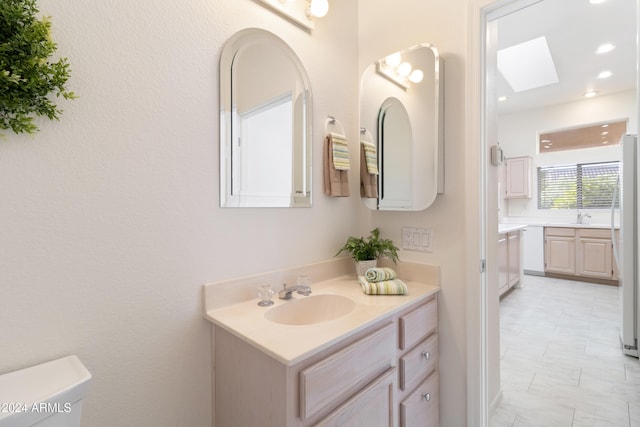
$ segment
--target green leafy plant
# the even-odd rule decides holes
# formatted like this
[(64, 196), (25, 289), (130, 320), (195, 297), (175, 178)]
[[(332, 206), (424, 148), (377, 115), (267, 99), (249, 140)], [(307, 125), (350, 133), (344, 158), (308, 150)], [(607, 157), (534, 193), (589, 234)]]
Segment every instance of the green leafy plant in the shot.
[(398, 257), (397, 251), (400, 249), (394, 245), (392, 240), (388, 239), (381, 239), (379, 229), (375, 228), (366, 239), (362, 237), (358, 238), (350, 236), (342, 248), (336, 254), (336, 256), (344, 252), (350, 253), (355, 261), (375, 260), (382, 257), (386, 257), (390, 259), (396, 264)]
[(70, 76), (69, 65), (66, 58), (61, 58), (54, 62), (49, 60), (57, 47), (50, 35), (51, 24), (48, 18), (38, 18), (37, 0), (1, 0), (0, 5), (0, 129), (9, 129), (16, 133), (35, 133), (38, 129), (34, 122), (34, 116), (45, 116), (51, 120), (58, 119), (61, 111), (52, 100), (50, 95), (61, 96), (66, 99), (74, 99), (77, 95), (66, 89), (65, 85)]

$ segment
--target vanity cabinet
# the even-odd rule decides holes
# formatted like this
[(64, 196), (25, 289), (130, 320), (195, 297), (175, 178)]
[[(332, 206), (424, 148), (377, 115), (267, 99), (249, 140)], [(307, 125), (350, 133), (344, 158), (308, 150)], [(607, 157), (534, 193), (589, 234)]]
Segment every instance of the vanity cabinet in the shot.
[(524, 157), (505, 158), (505, 198), (531, 198), (532, 179), (531, 174), (532, 162), (532, 158), (524, 155)]
[(559, 227), (545, 227), (545, 272), (556, 273), (574, 276), (578, 278), (602, 279), (616, 281), (618, 276), (614, 265), (612, 240), (610, 230), (605, 228), (581, 228)]
[[(405, 427), (420, 425), (437, 426), (439, 422), (438, 373), (437, 297), (433, 295), (427, 299), (413, 304), (396, 314), (380, 318), (364, 329), (290, 366), (286, 365), (218, 325), (214, 325), (215, 427), (253, 426), (270, 427), (308, 426)], [(394, 298), (377, 296), (371, 298)]]

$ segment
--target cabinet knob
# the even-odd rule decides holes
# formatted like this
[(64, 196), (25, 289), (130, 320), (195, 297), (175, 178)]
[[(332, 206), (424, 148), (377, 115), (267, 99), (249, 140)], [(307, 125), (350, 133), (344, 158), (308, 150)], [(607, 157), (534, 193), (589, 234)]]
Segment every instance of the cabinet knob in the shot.
[(426, 360), (429, 360), (430, 358), (430, 352), (423, 351), (422, 353), (422, 357)]
[(427, 400), (425, 401), (430, 401), (430, 393), (425, 393), (423, 394), (422, 395), (423, 399)]

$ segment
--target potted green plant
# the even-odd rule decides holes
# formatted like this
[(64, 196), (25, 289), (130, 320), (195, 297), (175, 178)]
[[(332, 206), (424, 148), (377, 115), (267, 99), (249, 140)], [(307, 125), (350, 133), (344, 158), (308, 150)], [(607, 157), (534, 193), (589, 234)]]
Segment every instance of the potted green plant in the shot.
[(54, 96), (69, 99), (75, 99), (76, 95), (65, 87), (70, 75), (69, 65), (66, 58), (53, 59), (57, 46), (50, 36), (51, 24), (47, 17), (38, 17), (37, 0), (3, 0), (0, 4), (0, 132), (8, 129), (16, 133), (33, 133), (39, 130), (34, 120), (35, 116), (44, 116), (51, 120), (58, 119), (62, 111), (54, 102)]
[(364, 274), (366, 270), (377, 266), (377, 260), (382, 257), (386, 257), (397, 264), (398, 256), (397, 252), (399, 248), (395, 246), (391, 239), (384, 239), (380, 238), (380, 233), (379, 228), (375, 228), (366, 239), (362, 237), (358, 238), (350, 236), (344, 245), (336, 254), (336, 256), (344, 252), (349, 253), (356, 262), (356, 271), (359, 276)]

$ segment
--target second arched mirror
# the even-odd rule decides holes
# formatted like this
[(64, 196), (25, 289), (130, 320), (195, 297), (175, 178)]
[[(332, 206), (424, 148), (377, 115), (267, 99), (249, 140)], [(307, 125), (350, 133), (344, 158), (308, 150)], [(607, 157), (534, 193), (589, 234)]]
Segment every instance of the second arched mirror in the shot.
[[(437, 194), (444, 192), (443, 147), (443, 63), (436, 48), (426, 42), (379, 59), (366, 68), (361, 81), (360, 114), (362, 150), (368, 141), (375, 145), (378, 166), (377, 175), (368, 177), (365, 171), (361, 171), (363, 186), (362, 199), (366, 206), (375, 210), (408, 210), (413, 211), (426, 209), (435, 201)], [(378, 186), (375, 190), (370, 190), (372, 185)]]

